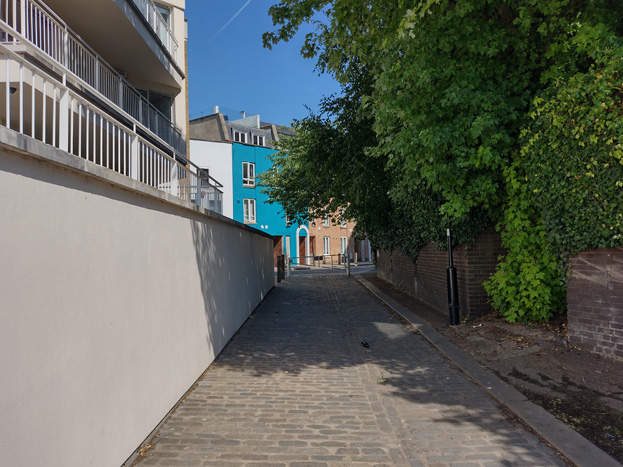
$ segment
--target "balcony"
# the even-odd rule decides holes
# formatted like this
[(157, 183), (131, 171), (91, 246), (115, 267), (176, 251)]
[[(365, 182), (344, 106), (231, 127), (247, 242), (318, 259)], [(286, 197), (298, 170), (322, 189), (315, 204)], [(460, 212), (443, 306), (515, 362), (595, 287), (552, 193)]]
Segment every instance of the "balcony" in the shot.
[(97, 94), (147, 128), (166, 144), (179, 154), (186, 156), (186, 142), (178, 128), (164, 115), (158, 110), (120, 74), (99, 55), (53, 12), (45, 4), (32, 0), (4, 0), (2, 4), (0, 20), (7, 28), (0, 41), (9, 44), (18, 44), (30, 46), (26, 51), (31, 50), (44, 54), (44, 58), (64, 68), (87, 84)]
[[(150, 133), (149, 128), (116, 105), (110, 111), (79, 91), (85, 87), (85, 81), (77, 74), (62, 66), (47, 68), (25, 57), (32, 57), (30, 53), (23, 54), (23, 48), (33, 47), (32, 43), (1, 19), (0, 24), (0, 91), (0, 124), (15, 131), (119, 173), (151, 187), (222, 214), (222, 186), (210, 176), (209, 172), (160, 147), (144, 135)], [(94, 81), (101, 79), (102, 68), (87, 60), (80, 54), (85, 51), (79, 44), (74, 50), (69, 35), (58, 29), (58, 22), (46, 22), (46, 27), (37, 29), (29, 26), (25, 28), (49, 52), (48, 56), (57, 56), (80, 74)], [(96, 90), (89, 83), (85, 89)], [(26, 17), (15, 15), (18, 20)], [(83, 66), (91, 63), (93, 68)], [(48, 21), (49, 16), (40, 16)]]
[(169, 53), (173, 59), (176, 63), (179, 45), (172, 32), (156, 6), (152, 0), (132, 0), (134, 4), (142, 14), (163, 45)]

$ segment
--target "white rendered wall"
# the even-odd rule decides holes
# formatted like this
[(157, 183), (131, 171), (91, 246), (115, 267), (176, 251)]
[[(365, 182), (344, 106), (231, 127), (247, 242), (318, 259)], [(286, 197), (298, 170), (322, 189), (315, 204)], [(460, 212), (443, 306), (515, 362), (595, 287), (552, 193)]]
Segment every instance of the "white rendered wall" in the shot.
[(200, 167), (209, 169), (210, 175), (223, 185), (223, 215), (233, 220), (233, 188), (232, 143), (213, 142), (197, 140), (190, 140), (190, 160)]
[[(215, 358), (226, 343), (273, 286), (272, 240), (223, 218), (202, 214), (201, 209), (152, 196), (114, 185), (122, 177), (113, 173), (107, 181), (16, 154), (0, 145), (0, 375), (0, 466), (119, 466), (126, 460)], [(105, 171), (75, 158), (93, 173)], [(57, 162), (66, 156), (55, 150)]]

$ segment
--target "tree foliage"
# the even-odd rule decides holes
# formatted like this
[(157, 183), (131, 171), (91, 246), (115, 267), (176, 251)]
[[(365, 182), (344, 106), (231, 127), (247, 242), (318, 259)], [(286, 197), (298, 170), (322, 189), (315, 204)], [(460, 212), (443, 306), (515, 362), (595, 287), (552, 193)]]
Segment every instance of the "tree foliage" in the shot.
[(495, 307), (511, 320), (542, 321), (565, 309), (565, 262), (568, 257), (585, 249), (620, 246), (623, 242), (623, 48), (609, 41), (603, 43), (590, 41), (596, 60), (587, 73), (577, 73), (566, 80), (560, 80), (534, 101), (531, 124), (522, 132), (520, 155), (505, 176), (509, 193), (502, 234), (509, 253), (500, 264), (496, 273), (486, 285)]
[(597, 55), (595, 62), (586, 73), (578, 73), (566, 80), (562, 80), (535, 100), (531, 116), (533, 120), (523, 133), (521, 153), (518, 162), (523, 170), (528, 188), (539, 208), (540, 217), (556, 252), (564, 258), (586, 249), (621, 246), (623, 234), (623, 43), (591, 43)]
[(302, 55), (317, 58), (319, 70), (333, 74), (343, 86), (343, 96), (325, 99), (320, 116), (313, 114), (297, 123), (298, 138), (287, 142), (275, 160), (275, 171), (264, 181), (272, 197), (302, 216), (308, 208), (350, 206), (346, 213), (364, 227), (378, 246), (399, 248), (414, 258), (424, 243), (441, 240), (447, 226), (454, 228), (456, 242), (467, 242), (486, 227), (497, 223), (509, 252), (487, 287), (495, 307), (511, 320), (543, 320), (564, 309), (564, 267), (567, 256), (584, 248), (621, 245), (621, 65), (620, 38), (623, 34), (623, 2), (611, 0), (283, 0), (269, 9), (277, 29), (264, 35), (265, 46), (291, 39), (304, 22), (317, 26), (306, 38)]

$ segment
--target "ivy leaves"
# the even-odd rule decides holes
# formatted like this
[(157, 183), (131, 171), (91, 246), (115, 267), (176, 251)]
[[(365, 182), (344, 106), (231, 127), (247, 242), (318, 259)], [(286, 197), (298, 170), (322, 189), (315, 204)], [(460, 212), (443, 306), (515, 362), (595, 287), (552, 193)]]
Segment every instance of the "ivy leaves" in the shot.
[(623, 46), (607, 41), (595, 49), (599, 58), (586, 73), (578, 73), (547, 92), (544, 98), (537, 101), (533, 113), (534, 120), (526, 133), (526, 143), (522, 149), (520, 161), (528, 179), (531, 190), (539, 199), (542, 220), (558, 252), (566, 257), (585, 249), (622, 245), (623, 229), (623, 192), (619, 186), (623, 176), (621, 153), (623, 145)]
[(558, 81), (535, 100), (531, 114), (532, 121), (521, 134), (521, 150), (512, 169), (505, 174), (509, 189), (508, 206), (505, 210), (503, 240), (509, 251), (486, 286), (495, 307), (511, 321), (520, 320), (543, 321), (564, 310), (565, 298), (565, 264), (568, 257), (583, 250), (623, 245), (623, 168), (620, 153), (623, 137), (623, 47), (603, 38), (593, 45), (593, 56), (599, 57), (589, 70)]

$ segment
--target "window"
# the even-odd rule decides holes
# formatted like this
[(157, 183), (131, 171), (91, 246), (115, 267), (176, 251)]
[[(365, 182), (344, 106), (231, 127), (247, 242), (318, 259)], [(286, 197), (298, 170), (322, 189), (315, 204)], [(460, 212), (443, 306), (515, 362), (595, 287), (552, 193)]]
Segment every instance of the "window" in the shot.
[(330, 255), (330, 237), (324, 237), (323, 240), (323, 244), (324, 250), (323, 252), (326, 256)]
[(255, 186), (255, 164), (248, 162), (242, 162), (243, 182), (243, 186)]
[(347, 251), (347, 237), (342, 237), (340, 238), (341, 254), (345, 254)]
[(232, 130), (233, 132), (233, 138), (235, 142), (246, 143), (247, 139), (246, 137), (247, 137), (246, 133), (241, 132), (236, 130)]
[(171, 28), (170, 20), (171, 12), (169, 8), (165, 6), (156, 3), (156, 7), (158, 11), (164, 20), (166, 24), (169, 29)]
[(256, 224), (256, 199), (243, 198), (244, 216), (244, 224)]
[[(345, 212), (343, 208), (340, 212), (341, 221), (340, 223), (340, 227), (343, 228), (347, 228), (347, 222), (345, 218), (344, 220), (344, 214)], [(344, 253), (343, 251), (342, 253)]]
[(330, 219), (328, 214), (327, 213), (323, 219), (323, 226), (326, 227), (330, 227)]
[(168, 95), (149, 90), (137, 89), (142, 96), (154, 107), (160, 112), (168, 119), (171, 120), (172, 111), (172, 97)]
[(254, 145), (265, 146), (265, 136), (255, 135), (253, 135), (253, 143)]

